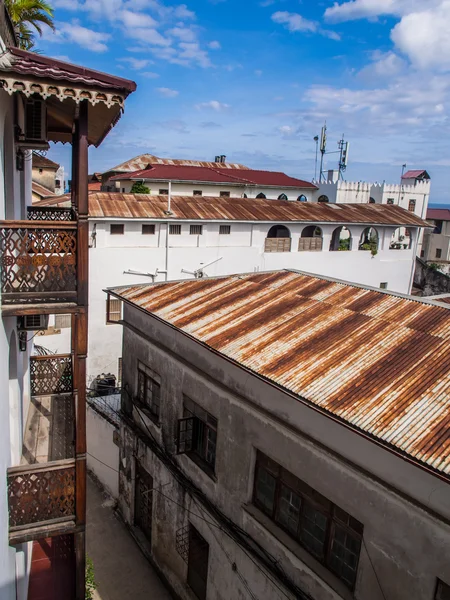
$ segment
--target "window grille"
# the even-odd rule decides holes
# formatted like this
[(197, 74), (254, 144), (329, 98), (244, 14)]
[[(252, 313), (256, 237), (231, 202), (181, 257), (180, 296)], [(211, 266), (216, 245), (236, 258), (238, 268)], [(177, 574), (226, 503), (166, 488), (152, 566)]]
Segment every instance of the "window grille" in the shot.
[(219, 230), (219, 234), (222, 235), (229, 235), (231, 232), (231, 226), (229, 225), (220, 225)]
[(442, 249), (436, 249), (436, 258), (439, 259), (442, 257)]
[(110, 234), (113, 235), (123, 235), (124, 233), (124, 225), (122, 224), (111, 224), (110, 227)]
[(193, 196), (202, 196), (202, 190), (193, 190)]
[(190, 235), (202, 235), (202, 225), (190, 225)]
[(153, 224), (143, 224), (142, 227), (142, 234), (145, 235), (154, 235), (155, 233), (155, 225)]
[(363, 525), (319, 493), (262, 453), (257, 452), (253, 499), (254, 504), (296, 540), (309, 552), (335, 574), (352, 590), (355, 584), (363, 532)]
[(55, 329), (71, 328), (71, 315), (69, 314), (67, 315), (55, 315)]
[(179, 224), (170, 224), (169, 227), (169, 234), (172, 235), (181, 235), (181, 225)]

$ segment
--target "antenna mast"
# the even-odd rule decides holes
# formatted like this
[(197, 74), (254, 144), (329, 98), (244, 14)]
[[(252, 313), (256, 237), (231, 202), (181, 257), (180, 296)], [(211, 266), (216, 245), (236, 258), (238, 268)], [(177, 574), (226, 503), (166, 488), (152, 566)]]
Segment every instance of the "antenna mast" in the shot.
[(341, 140), (338, 143), (338, 147), (340, 152), (339, 167), (339, 179), (343, 179), (343, 175), (348, 165), (349, 142), (344, 140), (344, 133)]
[(322, 126), (320, 141), (320, 148), (321, 156), (320, 167), (320, 171), (319, 182), (322, 182), (323, 172), (323, 167), (324, 157), (326, 153), (327, 135), (327, 130), (326, 121), (323, 127)]

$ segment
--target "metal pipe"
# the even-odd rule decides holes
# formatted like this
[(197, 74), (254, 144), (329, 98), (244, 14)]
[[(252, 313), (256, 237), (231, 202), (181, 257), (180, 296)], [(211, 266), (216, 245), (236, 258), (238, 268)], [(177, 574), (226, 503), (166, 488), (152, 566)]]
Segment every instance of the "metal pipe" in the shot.
[(165, 277), (165, 281), (168, 281), (169, 263), (169, 223), (167, 220), (166, 225), (166, 236), (165, 257), (165, 272), (166, 276)]
[(172, 186), (172, 182), (170, 181), (168, 181), (168, 212), (171, 213), (171, 204)]

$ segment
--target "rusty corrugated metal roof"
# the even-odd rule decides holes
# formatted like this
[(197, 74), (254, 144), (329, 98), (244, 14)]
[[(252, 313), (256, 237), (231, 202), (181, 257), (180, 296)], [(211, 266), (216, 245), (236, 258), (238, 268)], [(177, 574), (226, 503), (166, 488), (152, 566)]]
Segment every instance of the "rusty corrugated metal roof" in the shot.
[(148, 285), (119, 287), (112, 290), (114, 294), (167, 322), (248, 369), (299, 396), (325, 411), (447, 476), (450, 476), (450, 310), (412, 298), (291, 271), (274, 272)]
[[(157, 196), (103, 192), (92, 192), (89, 196), (89, 214), (90, 218), (156, 219), (160, 220), (245, 221), (330, 223), (403, 226), (430, 227), (429, 223), (412, 213), (396, 205), (370, 204), (335, 204), (255, 199), (194, 196), (176, 196), (171, 199), (171, 215), (167, 215), (168, 196)], [(35, 205), (62, 206), (70, 206), (70, 196), (62, 196), (58, 200), (42, 201)]]
[(149, 164), (172, 165), (186, 166), (207, 167), (226, 169), (233, 169), (246, 170), (249, 168), (239, 163), (220, 163), (205, 161), (186, 159), (181, 159), (161, 158), (151, 154), (146, 153), (128, 160), (104, 172), (125, 172), (123, 173), (139, 171), (145, 169)]

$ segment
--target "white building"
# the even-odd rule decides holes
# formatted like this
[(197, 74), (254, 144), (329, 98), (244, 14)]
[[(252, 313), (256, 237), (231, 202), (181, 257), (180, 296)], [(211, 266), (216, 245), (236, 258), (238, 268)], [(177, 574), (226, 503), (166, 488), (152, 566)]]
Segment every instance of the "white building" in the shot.
[(281, 271), (193, 281), (110, 289), (111, 296), (124, 303), (123, 387), (119, 487), (119, 508), (135, 537), (181, 600), (226, 600), (244, 598), (263, 600), (446, 600), (450, 594), (450, 442), (449, 417), (450, 306), (298, 272)]
[(441, 271), (445, 273), (450, 273), (450, 209), (428, 209), (426, 218), (429, 221), (433, 228), (425, 232), (421, 257), (427, 262), (438, 264)]
[(149, 195), (168, 195), (170, 190), (173, 196), (188, 196), (233, 197), (311, 201), (317, 189), (315, 185), (309, 182), (288, 176), (285, 173), (250, 169), (237, 163), (195, 161), (171, 159), (163, 159), (149, 155), (142, 155), (105, 172), (102, 177), (102, 190), (112, 192), (130, 193), (134, 183), (141, 183), (147, 186)]
[[(337, 171), (330, 171), (327, 182), (315, 182), (318, 187), (311, 200), (320, 202), (341, 203), (383, 204), (398, 205), (424, 219), (426, 218), (430, 195), (431, 181), (427, 172), (423, 170), (407, 171), (403, 176), (401, 184), (397, 184), (358, 182), (354, 182), (336, 179)], [(416, 254), (421, 255), (423, 235), (421, 235)]]
[[(168, 197), (135, 196), (130, 194), (90, 193), (90, 343), (88, 363), (88, 375), (90, 380), (102, 373), (113, 373), (119, 376), (121, 352), (121, 326), (106, 323), (106, 302), (103, 290), (111, 285), (183, 279), (285, 268), (293, 268), (404, 293), (411, 289), (418, 232), (426, 223), (414, 215), (396, 206), (374, 205), (338, 205), (217, 197), (173, 197), (169, 212)], [(57, 353), (66, 352), (70, 341), (69, 321), (60, 315), (51, 325), (44, 338), (38, 337), (38, 343)], [(407, 227), (408, 243), (394, 250), (391, 245), (399, 227)], [(116, 306), (111, 320), (120, 319), (120, 307)], [(61, 205), (55, 198), (51, 203)]]

